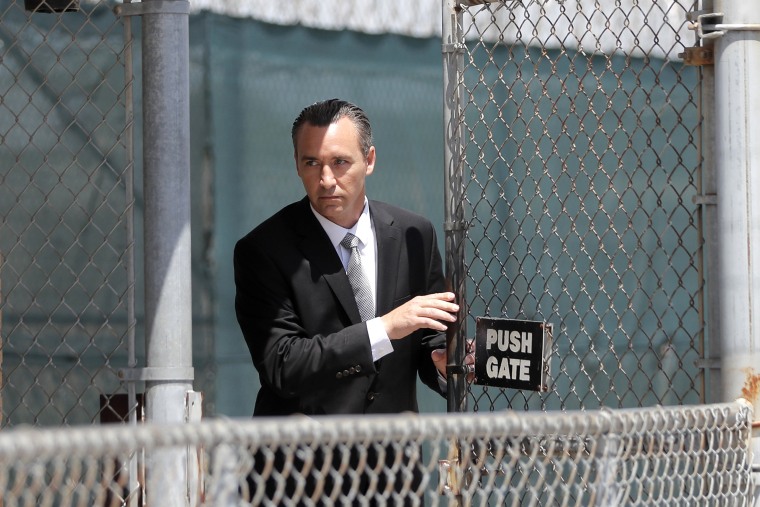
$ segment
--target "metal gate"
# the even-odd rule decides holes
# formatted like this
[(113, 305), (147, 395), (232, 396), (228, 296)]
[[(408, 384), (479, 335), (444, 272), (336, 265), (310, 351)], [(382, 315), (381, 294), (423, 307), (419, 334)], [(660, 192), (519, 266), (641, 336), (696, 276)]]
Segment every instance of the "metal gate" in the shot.
[[(466, 303), (456, 343), (473, 336), (475, 317), (483, 316), (544, 321), (554, 325), (549, 391), (545, 393), (466, 385), (454, 405), (458, 410), (535, 409), (579, 409), (697, 403), (704, 400), (702, 295), (704, 288), (702, 268), (703, 240), (699, 211), (700, 179), (698, 69), (682, 64), (678, 55), (697, 41), (688, 28), (687, 14), (697, 6), (690, 0), (659, 0), (448, 2), (444, 10), (443, 46), (445, 66), (447, 204), (446, 244), (448, 273)], [(452, 361), (462, 360), (464, 346), (460, 347)]]

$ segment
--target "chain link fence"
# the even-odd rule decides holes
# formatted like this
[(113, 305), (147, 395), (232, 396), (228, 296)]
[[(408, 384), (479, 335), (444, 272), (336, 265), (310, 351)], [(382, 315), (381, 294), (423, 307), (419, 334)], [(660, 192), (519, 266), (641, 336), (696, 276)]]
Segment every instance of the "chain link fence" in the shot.
[[(544, 320), (555, 325), (551, 392), (540, 394), (470, 386), (468, 392), (475, 410), (515, 407), (562, 409), (692, 403), (702, 400), (704, 375), (696, 364), (703, 356), (702, 279), (702, 234), (695, 196), (699, 195), (698, 71), (677, 61), (677, 53), (694, 41), (686, 27), (686, 13), (697, 7), (693, 1), (604, 3), (579, 1), (495, 2), (459, 7), (456, 45), (461, 45), (461, 67), (456, 84), (463, 105), (455, 117), (460, 135), (463, 198), (455, 204), (468, 219), (465, 245), (468, 328), (480, 314)], [(128, 345), (134, 333), (131, 214), (133, 207), (129, 85), (125, 70), (124, 28), (107, 3), (83, 2), (78, 12), (62, 15), (25, 12), (21, 2), (0, 2), (0, 158), (4, 168), (0, 176), (0, 254), (4, 423), (64, 424), (96, 421), (101, 411), (100, 398), (120, 390), (116, 369), (129, 365)]]
[(551, 356), (551, 387), (547, 394), (470, 385), (466, 397), (471, 410), (623, 407), (704, 402), (704, 375), (699, 366), (704, 347), (702, 254), (703, 238), (696, 198), (700, 193), (698, 70), (681, 64), (677, 55), (697, 40), (687, 28), (687, 13), (697, 7), (694, 1), (621, 1), (599, 2), (539, 1), (472, 2), (455, 7), (450, 40), (444, 40), (448, 74), (453, 105), (448, 113), (451, 183), (457, 186), (450, 213), (465, 224), (461, 242), (452, 247), (461, 257), (468, 318), (461, 333), (470, 336), (477, 315), (544, 321), (555, 325)]
[[(697, 8), (695, 1), (533, 1), (456, 4), (452, 39), (444, 43), (457, 107), (448, 111), (450, 159), (460, 198), (449, 202), (447, 229), (463, 233), (459, 245), (447, 241), (447, 255), (461, 255), (466, 314), (460, 334), (467, 337), (478, 315), (538, 320), (553, 324), (549, 392), (542, 393), (466, 385), (468, 409), (493, 414), (207, 423), (173, 427), (114, 427), (50, 430), (8, 429), (0, 434), (0, 484), (3, 505), (141, 505), (166, 478), (150, 472), (161, 452), (189, 447), (186, 469), (193, 505), (259, 505), (363, 502), (424, 504), (659, 505), (665, 504), (748, 505), (750, 412), (741, 403), (692, 407), (594, 411), (603, 406), (616, 408), (703, 403), (705, 376), (699, 363), (705, 356), (703, 241), (700, 218), (699, 71), (678, 62), (677, 53), (696, 42), (686, 28), (686, 13)], [(67, 15), (31, 13), (18, 1), (0, 0), (0, 321), (3, 426), (88, 424), (100, 420), (122, 420), (136, 402), (133, 384), (126, 406), (118, 369), (136, 366), (132, 132), (129, 25), (113, 15), (111, 3), (84, 2)], [(501, 412), (504, 408), (571, 411), (550, 414)], [(363, 18), (352, 4), (342, 2), (346, 20)], [(382, 32), (395, 16), (373, 18)], [(428, 12), (431, 3), (420, 3), (413, 12)]]
[[(424, 505), (694, 505), (737, 506), (749, 504), (751, 410), (745, 402), (686, 408), (660, 408), (536, 414), (501, 413), (417, 416), (265, 419), (254, 421), (214, 421), (176, 426), (114, 426), (97, 429), (13, 430), (0, 434), (0, 481), (6, 506), (71, 505), (103, 506), (151, 504), (151, 488), (176, 478), (151, 476), (151, 463), (162, 451), (188, 447), (188, 469), (172, 472), (194, 474), (188, 505), (230, 506), (261, 505)], [(125, 463), (138, 456), (141, 471), (148, 474), (133, 490), (127, 488)], [(467, 451), (456, 455), (456, 445)]]
[[(56, 2), (41, 3), (36, 12), (26, 11), (22, 1), (0, 1), (0, 222), (2, 229), (0, 236), (0, 315), (2, 319), (2, 390), (3, 426), (20, 424), (51, 425), (87, 423), (125, 411), (111, 406), (111, 396), (121, 388), (115, 368), (128, 366), (127, 344), (134, 330), (133, 275), (129, 274), (132, 253), (131, 212), (134, 202), (132, 195), (129, 80), (125, 71), (123, 26), (105, 3), (83, 4), (77, 12), (45, 13)], [(71, 9), (77, 2), (64, 2)]]

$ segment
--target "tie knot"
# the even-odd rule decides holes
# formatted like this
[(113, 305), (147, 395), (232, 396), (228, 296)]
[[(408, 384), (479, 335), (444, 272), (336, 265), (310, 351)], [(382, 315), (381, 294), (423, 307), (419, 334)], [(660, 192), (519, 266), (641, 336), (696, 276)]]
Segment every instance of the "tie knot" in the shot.
[(347, 233), (343, 239), (340, 244), (345, 248), (350, 250), (357, 247), (359, 243), (359, 238), (351, 233)]

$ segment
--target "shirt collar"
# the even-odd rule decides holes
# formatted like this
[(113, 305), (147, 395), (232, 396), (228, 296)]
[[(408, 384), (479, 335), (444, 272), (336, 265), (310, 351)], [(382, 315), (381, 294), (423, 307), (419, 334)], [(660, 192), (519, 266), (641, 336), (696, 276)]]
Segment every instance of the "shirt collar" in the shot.
[(352, 228), (348, 229), (342, 227), (329, 220), (320, 214), (310, 205), (311, 210), (327, 234), (334, 247), (338, 249), (342, 240), (349, 231), (360, 239), (361, 246), (367, 245), (372, 239), (372, 225), (370, 215), (369, 205), (367, 197), (365, 196), (363, 209), (358, 221)]

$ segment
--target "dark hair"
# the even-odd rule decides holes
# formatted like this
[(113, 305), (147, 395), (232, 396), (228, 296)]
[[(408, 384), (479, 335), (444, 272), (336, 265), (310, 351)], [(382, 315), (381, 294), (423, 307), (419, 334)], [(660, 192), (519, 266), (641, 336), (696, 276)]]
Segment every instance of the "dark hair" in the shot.
[(373, 144), (371, 126), (368, 118), (362, 109), (352, 103), (336, 98), (315, 103), (303, 109), (293, 123), (291, 133), (294, 149), (296, 149), (296, 138), (301, 126), (307, 123), (314, 126), (325, 127), (336, 122), (340, 119), (345, 117), (352, 121), (357, 130), (362, 151), (366, 158), (370, 148)]

